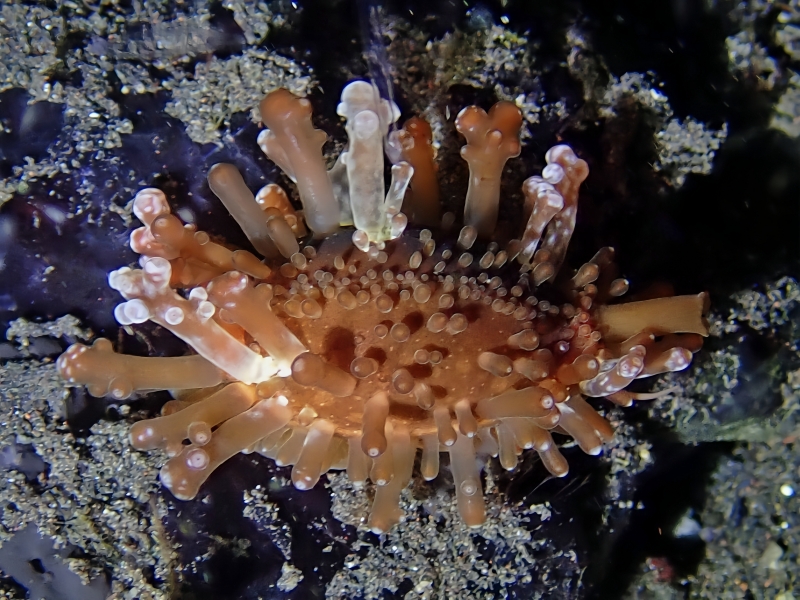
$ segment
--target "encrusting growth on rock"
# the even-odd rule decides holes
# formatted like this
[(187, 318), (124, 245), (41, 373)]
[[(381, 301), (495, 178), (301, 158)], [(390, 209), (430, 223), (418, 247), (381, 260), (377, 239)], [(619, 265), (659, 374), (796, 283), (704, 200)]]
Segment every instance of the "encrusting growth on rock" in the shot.
[[(485, 521), (478, 458), (495, 455), (505, 469), (514, 469), (521, 451), (534, 449), (553, 476), (565, 476), (569, 468), (552, 435), (571, 435), (585, 452), (596, 455), (613, 436), (612, 427), (585, 399), (603, 397), (623, 407), (640, 397), (624, 389), (635, 379), (686, 368), (706, 335), (707, 294), (608, 304), (627, 292), (628, 282), (618, 277), (611, 248), (604, 248), (572, 275), (560, 270), (575, 223), (580, 183), (588, 176), (588, 165), (563, 144), (548, 150), (544, 172), (524, 182), (526, 226), (503, 248), (493, 239), (500, 198), (500, 176), (506, 160), (519, 154), (520, 111), (510, 103), (498, 103), (487, 113), (473, 106), (461, 111), (455, 125), (468, 141), (462, 152), (471, 172), (463, 227), (451, 237), (452, 214), (441, 215), (429, 129), (423, 120), (411, 119), (392, 141), (386, 133), (400, 111), (364, 80), (347, 85), (337, 111), (346, 119), (349, 144), (329, 172), (320, 151), (326, 135), (312, 126), (310, 102), (278, 89), (261, 102), (262, 119), (267, 128), (258, 138), (263, 151), (298, 185), (303, 210), (296, 210), (281, 189), (272, 183), (254, 195), (233, 165), (215, 164), (208, 176), (210, 185), (264, 260), (245, 250), (231, 251), (173, 215), (162, 191), (143, 189), (134, 199), (134, 212), (144, 225), (131, 233), (131, 247), (142, 255), (139, 269), (124, 267), (109, 274), (109, 284), (126, 299), (114, 311), (119, 323), (127, 326), (151, 320), (183, 339), (196, 354), (177, 358), (127, 357), (114, 353), (108, 340), (70, 347), (57, 363), (66, 380), (87, 385), (90, 394), (124, 399), (135, 391), (169, 389), (175, 395), (158, 418), (137, 422), (130, 431), (136, 449), (164, 448), (170, 457), (161, 472), (161, 480), (178, 499), (192, 499), (211, 472), (237, 452), (257, 452), (291, 468), (295, 487), (309, 490), (328, 469), (344, 469), (356, 484), (370, 479), (377, 487), (369, 524), (375, 532), (385, 532), (400, 519), (399, 496), (411, 477), (418, 448), (422, 476), (432, 480), (439, 472), (441, 451), (448, 454), (460, 514), (470, 527)], [(383, 148), (388, 143), (398, 150), (388, 191), (384, 189)]]

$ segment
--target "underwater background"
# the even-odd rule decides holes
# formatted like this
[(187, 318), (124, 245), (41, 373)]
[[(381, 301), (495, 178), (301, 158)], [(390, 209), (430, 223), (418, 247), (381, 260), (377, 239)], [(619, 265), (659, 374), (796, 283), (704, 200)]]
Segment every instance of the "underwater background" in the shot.
[[(0, 597), (61, 599), (452, 598), (770, 598), (791, 600), (800, 584), (800, 459), (796, 450), (800, 428), (800, 286), (800, 3), (763, 1), (452, 2), (248, 1), (1, 1), (0, 18), (0, 327), (7, 334), (0, 344)], [(340, 474), (304, 493), (290, 486), (288, 471), (257, 455), (237, 455), (214, 474), (194, 501), (178, 502), (156, 480), (164, 456), (133, 451), (128, 442), (129, 423), (154, 414), (169, 396), (160, 392), (122, 403), (95, 398), (60, 381), (53, 360), (71, 343), (105, 336), (128, 354), (168, 356), (184, 352), (169, 333), (146, 324), (126, 333), (112, 317), (120, 296), (107, 285), (107, 272), (137, 260), (128, 244), (133, 195), (144, 186), (164, 189), (181, 218), (242, 248), (249, 244), (208, 188), (206, 173), (215, 162), (235, 163), (251, 189), (288, 180), (258, 149), (258, 100), (280, 86), (311, 99), (316, 125), (330, 135), (323, 152), (334, 157), (347, 141), (336, 107), (342, 86), (356, 78), (372, 79), (399, 104), (404, 117), (423, 114), (433, 125), (444, 204), (457, 213), (469, 178), (452, 121), (463, 106), (510, 99), (523, 113), (522, 154), (507, 164), (509, 219), (521, 205), (520, 181), (543, 167), (545, 150), (561, 140), (590, 165), (567, 262), (578, 265), (609, 244), (633, 292), (669, 282), (677, 293), (710, 292), (712, 335), (687, 371), (660, 377), (639, 391), (679, 386), (672, 395), (617, 413), (617, 441), (598, 459), (569, 448), (570, 477), (552, 479), (532, 452), (510, 473), (493, 462), (486, 469), (487, 524), (470, 531), (457, 519), (447, 472), (429, 483), (416, 476), (402, 503), (412, 517), (381, 537), (358, 525), (367, 503)]]

